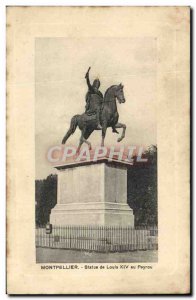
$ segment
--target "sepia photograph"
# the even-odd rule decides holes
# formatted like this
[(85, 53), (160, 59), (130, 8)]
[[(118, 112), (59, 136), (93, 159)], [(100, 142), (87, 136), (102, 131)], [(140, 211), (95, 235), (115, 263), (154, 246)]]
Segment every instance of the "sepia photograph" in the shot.
[(191, 8), (186, 6), (6, 6), (6, 60), (7, 180), (7, 250), (7, 293), (11, 295), (26, 294), (65, 295), (131, 294), (135, 295), (160, 294), (189, 294), (191, 282), (190, 275), (190, 118), (190, 64)]
[[(35, 145), (36, 179), (35, 183), (36, 231), (36, 252), (37, 262), (156, 262), (158, 257), (157, 176), (156, 113), (157, 39), (145, 37), (132, 39), (98, 38), (71, 39), (63, 38), (36, 38), (35, 44)], [(122, 58), (121, 52), (129, 54)]]

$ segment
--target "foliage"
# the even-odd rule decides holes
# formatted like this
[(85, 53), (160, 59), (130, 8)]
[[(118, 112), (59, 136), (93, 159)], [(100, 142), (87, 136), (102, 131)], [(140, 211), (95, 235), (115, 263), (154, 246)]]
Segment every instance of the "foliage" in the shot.
[(130, 206), (133, 210), (135, 217), (135, 225), (137, 226), (146, 225), (157, 225), (158, 221), (157, 214), (157, 146), (150, 146), (143, 156), (148, 159), (148, 163), (135, 162), (134, 166), (128, 170), (128, 202)]
[(39, 226), (44, 225), (49, 221), (49, 217), (51, 210), (55, 205), (57, 201), (57, 177), (58, 176), (50, 174), (46, 179), (40, 180), (36, 180), (35, 184), (36, 202), (36, 225)]

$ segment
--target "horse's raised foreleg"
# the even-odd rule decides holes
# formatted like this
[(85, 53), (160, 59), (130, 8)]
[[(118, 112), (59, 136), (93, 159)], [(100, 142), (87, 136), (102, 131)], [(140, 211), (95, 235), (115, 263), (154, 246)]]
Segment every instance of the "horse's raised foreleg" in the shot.
[(115, 128), (123, 128), (122, 134), (120, 138), (118, 138), (117, 142), (118, 140), (118, 142), (122, 141), (122, 140), (125, 136), (126, 129), (126, 125), (122, 123), (117, 123), (115, 126)]
[(113, 127), (112, 128), (112, 132), (119, 134), (120, 133), (116, 130), (115, 126)]
[(102, 148), (104, 145), (104, 141), (106, 134), (107, 129), (107, 125), (102, 124), (102, 140), (101, 144)]

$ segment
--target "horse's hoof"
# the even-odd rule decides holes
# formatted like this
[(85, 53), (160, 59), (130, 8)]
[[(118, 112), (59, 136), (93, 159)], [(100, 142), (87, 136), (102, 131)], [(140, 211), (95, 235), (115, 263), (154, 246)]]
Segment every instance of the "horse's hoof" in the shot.
[(117, 142), (121, 142), (122, 138), (118, 138)]

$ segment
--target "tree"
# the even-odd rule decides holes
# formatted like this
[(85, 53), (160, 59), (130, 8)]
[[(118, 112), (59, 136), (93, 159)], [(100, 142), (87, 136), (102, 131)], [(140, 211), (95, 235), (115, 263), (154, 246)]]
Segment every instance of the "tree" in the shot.
[(50, 174), (46, 179), (42, 180), (36, 180), (35, 184), (35, 188), (36, 208), (36, 224), (37, 226), (44, 225), (49, 221), (49, 217), (51, 210), (55, 205), (57, 201), (57, 177), (58, 176)]
[(153, 145), (148, 148), (148, 149), (143, 156), (148, 159), (147, 163), (136, 162), (136, 158), (134, 158), (135, 163), (134, 163), (133, 167), (128, 170), (128, 202), (130, 206), (133, 210), (135, 217), (135, 225), (157, 225), (158, 221), (157, 214), (157, 147)]

